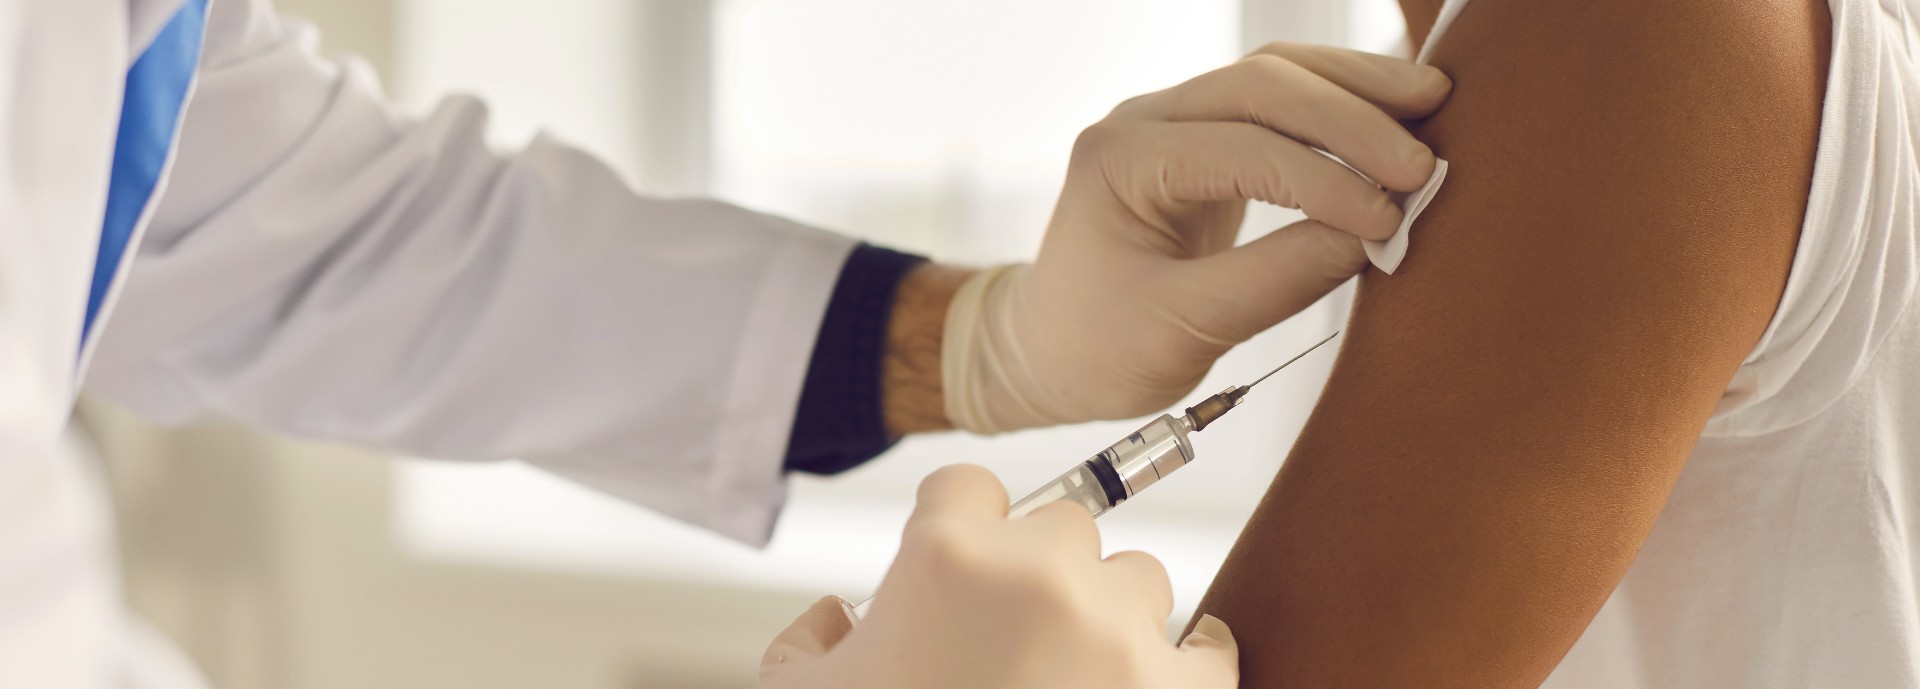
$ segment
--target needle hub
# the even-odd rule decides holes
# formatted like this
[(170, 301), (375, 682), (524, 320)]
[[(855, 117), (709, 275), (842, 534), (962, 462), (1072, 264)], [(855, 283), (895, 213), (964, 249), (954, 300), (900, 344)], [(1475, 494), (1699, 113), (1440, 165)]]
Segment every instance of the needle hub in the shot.
[(1202, 430), (1234, 408), (1240, 405), (1247, 393), (1255, 386), (1314, 351), (1339, 335), (1340, 331), (1336, 332), (1295, 356), (1248, 385), (1230, 387), (1186, 409), (1182, 420), (1190, 431), (1197, 432)]

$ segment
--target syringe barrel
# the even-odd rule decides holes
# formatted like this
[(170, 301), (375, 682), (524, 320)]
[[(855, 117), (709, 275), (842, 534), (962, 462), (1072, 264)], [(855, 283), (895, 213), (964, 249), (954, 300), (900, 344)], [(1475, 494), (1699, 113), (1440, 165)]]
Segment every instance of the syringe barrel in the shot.
[(1013, 504), (1009, 510), (1009, 518), (1019, 518), (1044, 505), (1060, 501), (1071, 501), (1081, 505), (1097, 518), (1126, 498), (1123, 487), (1114, 471), (1102, 460), (1097, 458), (1082, 463)]
[(1107, 458), (1125, 485), (1128, 496), (1132, 497), (1192, 461), (1196, 455), (1188, 435), (1189, 430), (1185, 420), (1168, 415), (1162, 415), (1102, 452), (1101, 457)]
[(1192, 461), (1194, 454), (1185, 420), (1169, 415), (1162, 415), (1016, 503), (1010, 508), (1009, 517), (1020, 517), (1043, 505), (1060, 500), (1070, 500), (1085, 506), (1092, 515), (1097, 517)]

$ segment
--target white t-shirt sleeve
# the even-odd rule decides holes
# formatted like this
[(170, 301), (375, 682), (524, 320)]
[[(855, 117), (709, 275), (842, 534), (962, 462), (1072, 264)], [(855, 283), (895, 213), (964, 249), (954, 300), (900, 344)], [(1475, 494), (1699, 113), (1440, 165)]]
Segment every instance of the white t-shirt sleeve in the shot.
[(1901, 45), (1884, 46), (1887, 39), (1870, 3), (1837, 4), (1833, 13), (1835, 44), (1851, 48), (1833, 51), (1818, 148), (1805, 218), (1787, 284), (1773, 319), (1723, 397), (1703, 434), (1710, 436), (1755, 436), (1806, 422), (1828, 408), (1866, 372), (1885, 341), (1900, 327), (1920, 282), (1915, 265), (1920, 262), (1920, 144), (1920, 125), (1904, 114), (1919, 97), (1920, 68)]

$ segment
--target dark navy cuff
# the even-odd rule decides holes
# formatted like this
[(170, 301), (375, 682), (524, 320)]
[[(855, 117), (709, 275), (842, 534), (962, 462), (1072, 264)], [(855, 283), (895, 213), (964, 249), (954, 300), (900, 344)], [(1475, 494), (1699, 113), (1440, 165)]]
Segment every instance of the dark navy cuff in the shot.
[(887, 433), (882, 416), (881, 375), (889, 324), (899, 286), (908, 272), (927, 259), (862, 243), (855, 248), (845, 262), (829, 300), (811, 356), (790, 437), (784, 467), (789, 470), (830, 476), (852, 469), (889, 449), (896, 440)]

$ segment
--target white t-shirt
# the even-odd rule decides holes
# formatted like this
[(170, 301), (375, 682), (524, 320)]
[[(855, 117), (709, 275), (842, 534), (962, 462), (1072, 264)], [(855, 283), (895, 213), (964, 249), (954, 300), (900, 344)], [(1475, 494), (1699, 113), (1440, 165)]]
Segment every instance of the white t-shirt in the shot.
[[(1773, 321), (1723, 397), (1636, 562), (1604, 608), (1545, 686), (1551, 689), (1693, 687), (1880, 689), (1920, 687), (1920, 315), (1913, 315), (1920, 266), (1920, 0), (1830, 0), (1833, 22), (1832, 60), (1808, 210), (1786, 290)], [(1437, 38), (1468, 0), (1447, 0), (1433, 35)]]

